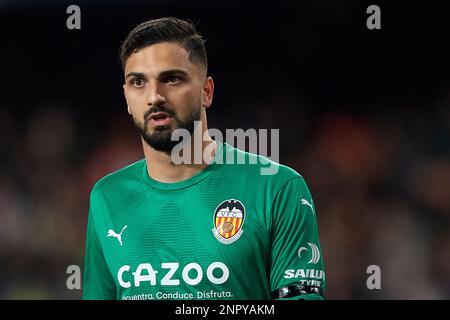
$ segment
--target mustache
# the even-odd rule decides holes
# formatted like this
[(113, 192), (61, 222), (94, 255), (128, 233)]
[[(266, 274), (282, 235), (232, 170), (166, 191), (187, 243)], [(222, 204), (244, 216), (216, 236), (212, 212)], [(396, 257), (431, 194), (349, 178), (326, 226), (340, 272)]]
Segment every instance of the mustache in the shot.
[(152, 106), (150, 109), (145, 112), (144, 117), (144, 119), (146, 122), (152, 113), (160, 112), (164, 112), (168, 114), (171, 117), (175, 118), (176, 113), (172, 110), (171, 110), (164, 106)]

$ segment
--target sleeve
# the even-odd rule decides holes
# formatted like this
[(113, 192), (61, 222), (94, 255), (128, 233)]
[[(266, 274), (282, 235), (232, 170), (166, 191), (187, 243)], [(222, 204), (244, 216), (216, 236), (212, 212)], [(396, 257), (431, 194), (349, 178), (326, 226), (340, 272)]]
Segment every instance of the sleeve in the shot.
[(310, 192), (303, 177), (299, 176), (288, 181), (277, 194), (272, 206), (272, 221), (270, 265), (270, 282), (273, 299), (324, 299), (323, 292), (325, 288), (325, 274), (318, 231), (315, 208)]
[(94, 219), (95, 217), (95, 201), (93, 197), (94, 190), (91, 195), (87, 227), (85, 255), (84, 268), (83, 291), (83, 300), (111, 300), (116, 299), (116, 285), (107, 265), (101, 245), (96, 231)]

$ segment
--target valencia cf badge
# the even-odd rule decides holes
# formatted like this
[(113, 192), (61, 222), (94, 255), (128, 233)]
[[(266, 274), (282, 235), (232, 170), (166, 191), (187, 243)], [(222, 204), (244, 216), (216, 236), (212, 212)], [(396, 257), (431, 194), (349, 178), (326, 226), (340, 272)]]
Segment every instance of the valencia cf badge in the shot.
[(212, 230), (215, 238), (224, 244), (228, 244), (232, 243), (238, 239), (242, 235), (243, 231), (242, 227), (244, 223), (245, 213), (245, 209), (242, 203), (238, 200), (231, 199), (224, 201), (216, 208), (213, 219), (214, 227)]

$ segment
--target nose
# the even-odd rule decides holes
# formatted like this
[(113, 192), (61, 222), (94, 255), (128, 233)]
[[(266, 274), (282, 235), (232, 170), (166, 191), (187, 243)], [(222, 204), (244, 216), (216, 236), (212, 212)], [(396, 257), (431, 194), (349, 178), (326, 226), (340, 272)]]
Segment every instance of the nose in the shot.
[(157, 106), (162, 104), (166, 102), (166, 99), (158, 83), (149, 86), (149, 91), (147, 100), (147, 104), (150, 106)]

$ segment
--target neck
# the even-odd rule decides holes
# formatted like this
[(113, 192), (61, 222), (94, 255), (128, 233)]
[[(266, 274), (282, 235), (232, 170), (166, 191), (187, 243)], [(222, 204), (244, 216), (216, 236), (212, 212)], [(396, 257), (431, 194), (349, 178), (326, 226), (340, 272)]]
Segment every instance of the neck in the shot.
[[(189, 163), (174, 164), (172, 160), (171, 155), (164, 152), (155, 150), (151, 147), (141, 138), (145, 157), (147, 164), (147, 172), (151, 178), (157, 181), (165, 183), (170, 183), (179, 182), (191, 178), (209, 165), (212, 161), (217, 148), (217, 145), (209, 136), (206, 129), (202, 128), (205, 139), (202, 139), (201, 148), (201, 163), (196, 163), (194, 157), (195, 152), (199, 153), (198, 150), (194, 150), (195, 145), (193, 139), (186, 142), (184, 149), (190, 148), (191, 152), (191, 161), (185, 161)], [(207, 150), (205, 155), (203, 157), (205, 150)]]

